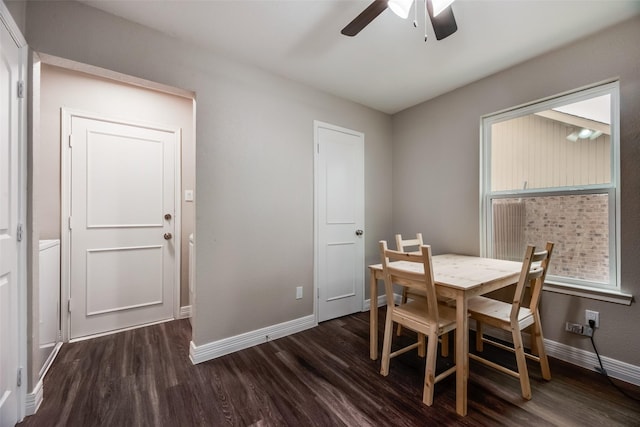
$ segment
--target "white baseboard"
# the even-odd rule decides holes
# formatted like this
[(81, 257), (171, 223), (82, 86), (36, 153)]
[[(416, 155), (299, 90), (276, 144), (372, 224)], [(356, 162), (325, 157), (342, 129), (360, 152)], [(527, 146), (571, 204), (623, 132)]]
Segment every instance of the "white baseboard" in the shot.
[[(553, 341), (545, 339), (545, 346), (548, 355), (595, 372), (597, 367), (600, 368), (596, 354), (591, 352), (569, 346)], [(640, 366), (633, 365), (604, 356), (600, 356), (604, 367), (609, 376), (635, 385), (640, 387)]]
[[(381, 295), (377, 297), (377, 307), (386, 306), (387, 301), (386, 300), (386, 295)], [(369, 311), (370, 309), (371, 304), (371, 300), (367, 298), (364, 302), (363, 307), (363, 311)], [(402, 295), (398, 294), (394, 294), (394, 300), (396, 304), (400, 304), (402, 296)]]
[(190, 318), (192, 314), (192, 309), (191, 305), (186, 305), (188, 306), (181, 306), (180, 309), (179, 318), (181, 319), (186, 318)]
[(39, 408), (43, 400), (43, 381), (41, 378), (37, 383), (32, 392), (26, 394), (25, 405), (25, 416), (29, 416), (35, 414)]
[[(566, 345), (546, 338), (544, 341), (547, 355), (581, 367), (592, 371), (596, 371), (596, 367), (600, 368), (596, 354), (591, 352)], [(640, 366), (633, 365), (604, 356), (601, 356), (602, 363), (606, 371), (609, 376), (635, 385), (640, 386)], [(503, 341), (512, 342), (511, 334), (505, 331), (488, 327), (484, 328), (485, 334)], [(529, 333), (523, 333), (523, 342), (525, 347), (529, 347), (531, 341)]]
[(201, 363), (228, 354), (276, 339), (280, 338), (315, 327), (317, 323), (314, 315), (310, 315), (301, 318), (270, 326), (257, 330), (231, 337), (197, 346), (191, 340), (190, 347), (190, 358), (193, 364)]

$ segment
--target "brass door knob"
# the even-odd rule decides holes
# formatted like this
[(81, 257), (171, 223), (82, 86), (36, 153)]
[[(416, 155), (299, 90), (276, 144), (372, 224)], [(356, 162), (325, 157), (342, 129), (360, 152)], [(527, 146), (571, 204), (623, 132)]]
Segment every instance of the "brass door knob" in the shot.
[(172, 238), (172, 234), (170, 233), (165, 233), (164, 235), (164, 239), (166, 240), (170, 240)]
[(164, 219), (166, 220), (170, 220), (172, 217), (172, 215), (168, 213), (164, 215)]

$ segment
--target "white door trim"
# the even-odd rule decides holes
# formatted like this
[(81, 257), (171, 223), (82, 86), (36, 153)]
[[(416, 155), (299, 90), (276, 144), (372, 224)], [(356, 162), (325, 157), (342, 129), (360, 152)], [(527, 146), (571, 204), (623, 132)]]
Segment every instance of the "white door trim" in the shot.
[[(320, 121), (314, 119), (314, 144), (313, 148), (314, 156), (314, 246), (313, 283), (314, 307), (314, 318), (317, 325), (319, 317), (319, 311), (318, 307), (319, 303), (319, 255), (319, 230), (320, 226), (319, 221), (319, 211), (320, 205), (318, 187), (319, 189), (319, 159), (318, 152), (319, 148), (318, 129), (323, 128), (361, 137), (364, 142), (364, 133)], [(365, 282), (363, 279), (361, 293), (362, 297), (361, 306), (361, 310), (364, 310), (365, 300), (364, 302), (365, 292)]]
[(68, 221), (70, 216), (71, 198), (71, 153), (69, 142), (71, 131), (71, 119), (76, 117), (109, 122), (117, 124), (133, 125), (150, 129), (173, 133), (176, 138), (174, 146), (175, 179), (174, 192), (175, 225), (174, 232), (174, 241), (179, 243), (174, 245), (175, 252), (174, 263), (174, 300), (173, 315), (175, 320), (180, 317), (181, 263), (181, 226), (182, 222), (181, 215), (181, 164), (182, 138), (181, 129), (169, 127), (165, 125), (128, 119), (111, 117), (100, 114), (62, 107), (61, 112), (61, 201), (61, 312), (62, 338), (64, 342), (68, 342), (70, 338), (70, 318), (68, 308), (68, 302), (70, 294), (70, 265), (71, 261), (70, 246), (71, 239)]

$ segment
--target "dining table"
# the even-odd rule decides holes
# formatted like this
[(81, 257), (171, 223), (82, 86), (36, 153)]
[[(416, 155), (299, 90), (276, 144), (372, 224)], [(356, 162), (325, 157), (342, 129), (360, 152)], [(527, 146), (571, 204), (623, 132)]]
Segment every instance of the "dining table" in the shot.
[[(455, 254), (432, 255), (433, 272), (437, 296), (455, 301), (457, 328), (455, 341), (456, 381), (456, 412), (463, 416), (467, 414), (467, 386), (469, 371), (469, 326), (467, 309), (469, 298), (507, 287), (517, 282), (519, 277), (522, 266), (521, 262), (503, 260)], [(378, 286), (378, 280), (383, 279), (383, 271), (382, 264), (369, 265), (370, 273), (370, 356), (372, 360), (378, 359), (378, 308), (377, 304)], [(423, 272), (423, 264), (405, 261), (397, 261), (390, 264), (404, 269)]]

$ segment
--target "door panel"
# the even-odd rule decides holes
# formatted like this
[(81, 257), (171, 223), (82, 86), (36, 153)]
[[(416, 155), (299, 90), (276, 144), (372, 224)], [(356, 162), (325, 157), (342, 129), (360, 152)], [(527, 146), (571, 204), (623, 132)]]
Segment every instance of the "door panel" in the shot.
[(318, 320), (322, 321), (360, 311), (363, 303), (364, 275), (364, 237), (355, 232), (364, 229), (364, 136), (360, 133), (316, 122), (316, 222), (317, 230), (316, 253), (316, 267), (318, 294)]
[(352, 242), (348, 243), (329, 243), (326, 248), (327, 254), (327, 265), (326, 270), (327, 286), (325, 299), (328, 301), (336, 300), (342, 298), (356, 296), (355, 271), (355, 267), (352, 261), (356, 259), (355, 246)]
[[(157, 227), (162, 225), (163, 203), (163, 140), (148, 140), (117, 134), (106, 134), (90, 131), (87, 136), (87, 228), (142, 226)], [(140, 165), (145, 165), (143, 174)]]
[(164, 238), (174, 234), (175, 167), (174, 162), (176, 133), (131, 124), (71, 115), (71, 234), (70, 339), (82, 337), (173, 318), (175, 282), (174, 238)]
[(88, 316), (93, 316), (163, 303), (163, 280), (161, 267), (148, 270), (139, 266), (157, 266), (162, 265), (162, 246), (149, 247), (125, 248), (87, 250), (87, 304), (86, 311)]
[(13, 426), (18, 420), (18, 390), (17, 381), (19, 349), (18, 336), (19, 321), (18, 314), (18, 260), (19, 244), (16, 237), (19, 211), (18, 201), (19, 181), (18, 169), (19, 161), (19, 99), (17, 93), (17, 85), (19, 78), (20, 50), (6, 28), (3, 22), (0, 26), (1, 35), (0, 44), (0, 195), (0, 426)]

